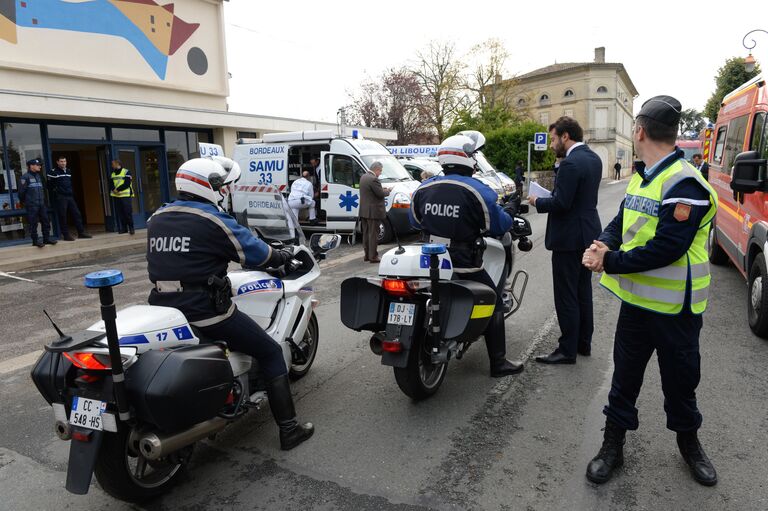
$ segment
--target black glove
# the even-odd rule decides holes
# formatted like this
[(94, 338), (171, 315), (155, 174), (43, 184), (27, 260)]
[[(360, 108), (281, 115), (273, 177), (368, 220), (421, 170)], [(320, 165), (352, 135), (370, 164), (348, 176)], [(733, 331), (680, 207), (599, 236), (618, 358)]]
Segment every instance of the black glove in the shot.
[(283, 266), (287, 262), (293, 259), (294, 255), (292, 251), (288, 249), (274, 249), (273, 247), (271, 256), (269, 260), (267, 261), (266, 266), (272, 268), (277, 268)]
[(305, 204), (305, 197), (301, 197), (300, 200), (302, 205)]

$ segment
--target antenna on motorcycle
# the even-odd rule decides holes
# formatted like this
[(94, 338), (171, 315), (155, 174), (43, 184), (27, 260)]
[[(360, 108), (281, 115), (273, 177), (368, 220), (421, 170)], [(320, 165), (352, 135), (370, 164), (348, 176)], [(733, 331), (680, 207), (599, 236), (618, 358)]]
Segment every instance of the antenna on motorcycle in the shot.
[(396, 252), (395, 253), (396, 255), (400, 255), (404, 253), (405, 251), (404, 247), (401, 245), (397, 231), (392, 225), (392, 224), (388, 217), (386, 220), (388, 223), (389, 221), (390, 227), (394, 235), (398, 248)]
[(64, 334), (56, 324), (44, 308), (43, 311), (45, 315), (49, 320), (56, 331), (60, 337), (60, 338), (59, 342), (63, 342), (71, 340), (70, 336)]

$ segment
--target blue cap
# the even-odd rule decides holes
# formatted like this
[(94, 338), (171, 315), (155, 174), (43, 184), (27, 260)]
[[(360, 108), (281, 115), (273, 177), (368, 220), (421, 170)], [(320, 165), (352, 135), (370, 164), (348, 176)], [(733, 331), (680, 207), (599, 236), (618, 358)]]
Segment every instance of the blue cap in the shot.
[(34, 159), (27, 160), (26, 164), (29, 165), (42, 165), (42, 160), (38, 158), (34, 158)]
[(124, 281), (123, 273), (119, 270), (113, 269), (108, 269), (90, 273), (86, 275), (84, 281), (86, 287), (91, 288), (95, 288), (108, 287), (120, 284)]
[(430, 255), (433, 254), (442, 254), (446, 252), (446, 246), (443, 244), (426, 244), (422, 246), (422, 254)]

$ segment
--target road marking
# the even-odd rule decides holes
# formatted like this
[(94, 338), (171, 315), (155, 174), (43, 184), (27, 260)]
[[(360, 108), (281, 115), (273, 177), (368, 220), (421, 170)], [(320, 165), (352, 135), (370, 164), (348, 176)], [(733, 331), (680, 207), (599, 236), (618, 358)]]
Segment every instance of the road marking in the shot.
[(42, 350), (40, 350), (16, 357), (0, 362), (0, 375), (2, 375), (28, 367), (35, 363), (42, 353)]
[(90, 268), (97, 265), (84, 265), (82, 266), (77, 266), (65, 267), (53, 268), (33, 270), (18, 272), (8, 272), (12, 274), (17, 273), (35, 273), (42, 272), (59, 271), (79, 269)]
[(0, 277), (5, 277), (22, 281), (24, 281), (32, 283), (36, 283), (36, 281), (34, 280), (28, 279), (21, 277), (15, 276), (5, 272), (0, 271)]

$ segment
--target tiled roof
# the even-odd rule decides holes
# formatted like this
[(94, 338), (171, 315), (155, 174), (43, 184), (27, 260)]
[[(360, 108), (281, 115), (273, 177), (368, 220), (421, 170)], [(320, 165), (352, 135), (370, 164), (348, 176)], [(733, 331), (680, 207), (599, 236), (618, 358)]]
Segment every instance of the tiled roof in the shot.
[(571, 69), (589, 65), (598, 66), (603, 65), (616, 66), (621, 64), (611, 63), (599, 64), (592, 62), (584, 62), (580, 63), (558, 63), (547, 66), (516, 77), (517, 80), (522, 80), (548, 74)]

